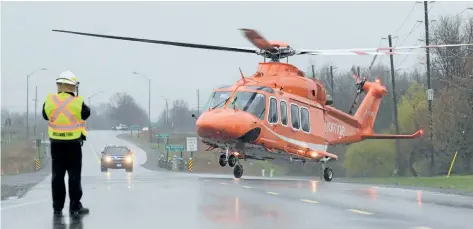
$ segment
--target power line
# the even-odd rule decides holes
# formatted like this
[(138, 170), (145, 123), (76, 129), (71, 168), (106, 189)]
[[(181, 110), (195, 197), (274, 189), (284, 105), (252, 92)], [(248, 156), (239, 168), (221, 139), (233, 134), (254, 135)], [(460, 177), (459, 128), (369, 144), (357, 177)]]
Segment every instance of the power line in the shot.
[(419, 2), (415, 2), (412, 7), (407, 16), (401, 24), (401, 26), (394, 32), (391, 34), (396, 34), (404, 25), (410, 17), (416, 6)]

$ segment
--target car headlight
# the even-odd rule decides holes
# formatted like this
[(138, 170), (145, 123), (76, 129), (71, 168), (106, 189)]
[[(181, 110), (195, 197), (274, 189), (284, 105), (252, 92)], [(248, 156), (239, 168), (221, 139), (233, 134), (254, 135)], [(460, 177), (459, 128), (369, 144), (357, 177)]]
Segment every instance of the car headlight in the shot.
[(113, 159), (109, 156), (106, 156), (105, 158), (105, 162), (111, 162), (112, 160)]
[(131, 163), (132, 161), (132, 156), (127, 156), (125, 160), (127, 164), (128, 163)]

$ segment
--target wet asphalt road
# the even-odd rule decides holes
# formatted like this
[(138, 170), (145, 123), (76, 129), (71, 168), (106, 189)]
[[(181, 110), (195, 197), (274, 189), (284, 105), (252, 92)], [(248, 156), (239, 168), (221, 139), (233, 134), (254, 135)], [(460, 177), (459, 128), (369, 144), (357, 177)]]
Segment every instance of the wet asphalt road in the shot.
[[(394, 229), (421, 228), (443, 229), (444, 228), (469, 229), (473, 228), (471, 221), (473, 214), (473, 197), (469, 197), (421, 191), (376, 187), (356, 184), (328, 183), (317, 181), (286, 179), (276, 179), (270, 180), (254, 177), (244, 177), (238, 180), (228, 176), (175, 173), (164, 171), (151, 171), (139, 166), (147, 161), (145, 152), (128, 142), (115, 137), (116, 133), (104, 131), (89, 131), (89, 141), (83, 146), (83, 204), (91, 209), (91, 213), (82, 219), (74, 220), (68, 217), (68, 199), (66, 199), (63, 221), (53, 221), (50, 188), (50, 176), (31, 189), (26, 195), (19, 199), (2, 201), (1, 211), (2, 215), (1, 228), (8, 229), (53, 228), (85, 228), (89, 229), (102, 228), (126, 229), (131, 228), (253, 228), (257, 229), (302, 228), (361, 228), (390, 228)], [(125, 144), (136, 152), (133, 173), (127, 173), (123, 170), (110, 170), (106, 173), (99, 172), (99, 151), (105, 144)]]

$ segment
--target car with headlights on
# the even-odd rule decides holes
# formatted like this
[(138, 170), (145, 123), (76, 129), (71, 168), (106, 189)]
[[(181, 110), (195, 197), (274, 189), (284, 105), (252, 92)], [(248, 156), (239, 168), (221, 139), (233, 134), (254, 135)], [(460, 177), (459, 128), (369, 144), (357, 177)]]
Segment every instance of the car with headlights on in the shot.
[(101, 153), (102, 154), (101, 159), (101, 171), (104, 172), (108, 171), (108, 169), (124, 169), (128, 172), (133, 172), (133, 153), (128, 147), (124, 146), (109, 145), (105, 146)]

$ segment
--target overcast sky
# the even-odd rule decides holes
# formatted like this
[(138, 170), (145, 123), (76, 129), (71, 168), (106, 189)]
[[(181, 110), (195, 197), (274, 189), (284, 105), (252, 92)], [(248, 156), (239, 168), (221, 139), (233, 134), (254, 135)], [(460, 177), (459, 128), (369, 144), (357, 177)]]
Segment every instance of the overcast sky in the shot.
[[(414, 29), (403, 45), (412, 45), (425, 35), (423, 23), (415, 28), (416, 22), (424, 19), (423, 4), (417, 4), (411, 15), (407, 17), (415, 2), (263, 2), (259, 3), (241, 2), (69, 2), (2, 2), (1, 15), (1, 107), (23, 112), (26, 108), (26, 74), (44, 66), (50, 70), (38, 73), (30, 78), (30, 102), (34, 97), (35, 87), (38, 86), (38, 99), (42, 105), (46, 94), (55, 92), (54, 80), (61, 71), (68, 69), (76, 73), (81, 83), (80, 94), (87, 97), (99, 91), (106, 92), (93, 98), (92, 105), (107, 101), (112, 94), (120, 91), (130, 93), (147, 111), (148, 97), (147, 80), (130, 73), (136, 71), (152, 78), (152, 118), (155, 119), (166, 104), (162, 96), (172, 99), (185, 99), (192, 106), (197, 106), (196, 90), (200, 89), (201, 107), (206, 102), (212, 89), (221, 85), (232, 84), (239, 79), (239, 66), (247, 76), (256, 71), (257, 63), (263, 59), (257, 55), (184, 48), (80, 36), (51, 32), (52, 28), (124, 36), (230, 46), (252, 47), (242, 35), (238, 28), (250, 28), (258, 30), (267, 39), (288, 42), (293, 48), (316, 49), (366, 48), (370, 47), (387, 46), (387, 40), (380, 40), (390, 34), (399, 37), (398, 46), (404, 41), (411, 30)], [(311, 59), (317, 67), (330, 61), (344, 71), (354, 65), (369, 66), (372, 57), (345, 56), (318, 57), (300, 56), (288, 60), (305, 71)], [(472, 1), (456, 2), (432, 2), (430, 14), (431, 21), (441, 15), (458, 14), (468, 7), (473, 7)], [(416, 57), (402, 58), (395, 57), (396, 68), (412, 68), (418, 61)], [(389, 58), (384, 57), (380, 62), (388, 64)], [(35, 105), (31, 101), (30, 106), (31, 113)]]

